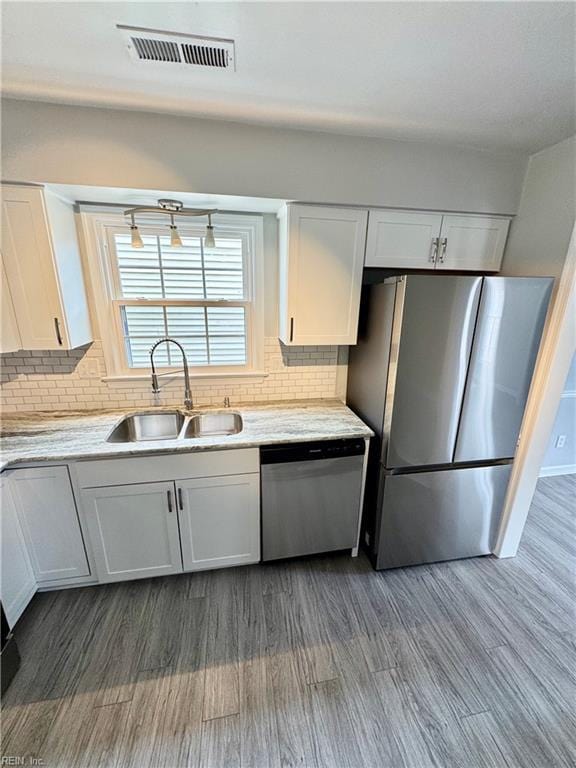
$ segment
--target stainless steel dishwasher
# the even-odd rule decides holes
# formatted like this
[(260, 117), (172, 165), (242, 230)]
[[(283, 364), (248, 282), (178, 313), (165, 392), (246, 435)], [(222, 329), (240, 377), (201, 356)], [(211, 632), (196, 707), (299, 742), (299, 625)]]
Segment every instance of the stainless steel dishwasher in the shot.
[(261, 447), (262, 519), (262, 560), (266, 561), (309, 554), (352, 548), (356, 547), (356, 542), (360, 503), (363, 457), (365, 447), (364, 440), (360, 438)]

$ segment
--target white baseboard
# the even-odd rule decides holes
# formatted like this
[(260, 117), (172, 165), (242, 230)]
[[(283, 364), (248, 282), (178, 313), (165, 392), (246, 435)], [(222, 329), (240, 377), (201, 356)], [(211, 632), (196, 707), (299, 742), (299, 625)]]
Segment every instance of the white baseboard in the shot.
[(571, 465), (563, 465), (544, 467), (540, 469), (539, 477), (560, 476), (558, 475), (576, 474), (576, 463)]

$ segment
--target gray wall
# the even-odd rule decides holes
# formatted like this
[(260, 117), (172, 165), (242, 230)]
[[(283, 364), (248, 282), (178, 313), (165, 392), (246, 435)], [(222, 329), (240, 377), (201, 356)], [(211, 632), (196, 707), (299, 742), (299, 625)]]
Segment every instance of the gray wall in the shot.
[[(541, 475), (576, 472), (576, 353), (573, 358), (572, 363), (560, 401), (548, 446), (542, 464)], [(556, 447), (557, 440), (560, 435), (566, 435), (566, 441), (563, 448)]]
[(2, 105), (2, 173), (4, 180), (120, 187), (281, 198), (311, 202), (351, 204), (502, 213), (515, 213), (518, 207), (527, 158), (515, 153), (494, 153), (453, 146), (345, 136), (316, 132), (291, 130), (143, 112), (57, 105), (8, 99)]
[(516, 275), (545, 275), (558, 277), (562, 271), (575, 219), (576, 201), (576, 137), (572, 137), (532, 156), (529, 161), (520, 207), (511, 227), (502, 267), (503, 274)]
[[(558, 278), (563, 269), (575, 220), (576, 202), (576, 137), (572, 137), (532, 156), (529, 161), (520, 207), (512, 226), (504, 257), (502, 273), (512, 275), (547, 275)], [(573, 467), (576, 463), (576, 364), (574, 360), (557, 411), (556, 418), (542, 465), (542, 474), (549, 474), (559, 467)], [(566, 443), (563, 449), (555, 448), (557, 437), (562, 434), (566, 435)]]

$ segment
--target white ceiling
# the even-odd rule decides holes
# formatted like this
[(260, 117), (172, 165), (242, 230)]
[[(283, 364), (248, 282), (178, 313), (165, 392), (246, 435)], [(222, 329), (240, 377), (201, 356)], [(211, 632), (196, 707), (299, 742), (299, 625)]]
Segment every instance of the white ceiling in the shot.
[[(3, 90), (5, 95), (70, 103), (114, 106), (353, 134), (456, 143), (483, 148), (536, 151), (574, 133), (574, 24), (576, 5), (571, 2), (346, 2), (324, 3), (293, 2), (237, 3), (203, 2), (3, 2)], [(237, 72), (133, 62), (116, 27), (117, 23), (185, 33), (235, 38)]]

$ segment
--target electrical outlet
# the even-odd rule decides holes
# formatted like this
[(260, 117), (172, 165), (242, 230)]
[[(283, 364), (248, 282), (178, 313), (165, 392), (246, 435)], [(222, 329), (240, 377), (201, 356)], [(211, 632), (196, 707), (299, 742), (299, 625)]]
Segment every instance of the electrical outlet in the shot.
[(80, 379), (95, 379), (100, 377), (100, 370), (98, 358), (84, 358), (78, 365), (76, 370)]
[(567, 436), (565, 435), (558, 435), (555, 445), (556, 448), (560, 449), (564, 448), (566, 442)]

